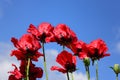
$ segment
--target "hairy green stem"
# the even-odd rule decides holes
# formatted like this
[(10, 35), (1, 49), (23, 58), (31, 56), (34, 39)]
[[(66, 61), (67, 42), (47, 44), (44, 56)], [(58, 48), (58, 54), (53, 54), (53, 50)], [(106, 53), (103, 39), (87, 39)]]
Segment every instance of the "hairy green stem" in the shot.
[(86, 73), (88, 80), (90, 80), (90, 77), (89, 66), (85, 66), (86, 72)]
[(48, 75), (47, 70), (46, 59), (44, 46), (44, 42), (42, 42), (42, 47), (43, 53), (44, 57), (43, 55), (44, 61), (44, 69), (46, 77), (46, 80), (48, 80)]
[(118, 80), (118, 74), (116, 74), (116, 80)]
[(65, 50), (65, 46), (63, 44), (63, 50)]
[(26, 73), (26, 79), (24, 80), (29, 80), (29, 72), (30, 62), (30, 58), (28, 58), (27, 62)]
[(72, 72), (71, 75), (72, 80), (74, 80), (74, 76)]
[(89, 67), (88, 65), (88, 76), (89, 80), (90, 80), (90, 76)]
[(98, 80), (98, 61), (97, 60), (95, 61), (96, 67), (96, 80)]
[(69, 72), (67, 72), (67, 80), (71, 80), (69, 78)]

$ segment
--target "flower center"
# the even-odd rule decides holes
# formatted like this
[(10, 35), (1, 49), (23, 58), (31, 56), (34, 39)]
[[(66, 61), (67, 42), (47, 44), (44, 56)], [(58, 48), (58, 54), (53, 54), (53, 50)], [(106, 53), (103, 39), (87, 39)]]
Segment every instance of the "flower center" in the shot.
[(73, 72), (76, 70), (76, 67), (74, 63), (66, 62), (65, 67), (67, 71), (72, 73)]

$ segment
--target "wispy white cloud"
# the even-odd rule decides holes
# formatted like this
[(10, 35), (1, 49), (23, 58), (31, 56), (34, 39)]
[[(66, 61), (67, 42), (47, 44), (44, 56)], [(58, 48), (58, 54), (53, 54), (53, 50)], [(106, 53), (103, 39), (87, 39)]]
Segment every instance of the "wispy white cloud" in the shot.
[(120, 43), (120, 28), (116, 28), (115, 30), (114, 28), (115, 39), (118, 43), (119, 40)]
[(113, 28), (114, 34), (114, 38), (113, 47), (112, 51), (115, 53), (119, 53), (120, 55), (120, 28), (118, 27), (114, 29)]
[(18, 64), (17, 60), (13, 57), (9, 57), (11, 56), (9, 55), (11, 51), (13, 48), (10, 44), (6, 43), (0, 42), (0, 67), (1, 65), (0, 70), (0, 79), (3, 80), (8, 80), (8, 75), (9, 77), (8, 71), (14, 70), (12, 69), (14, 68), (10, 65), (13, 63), (17, 65), (18, 65)]
[(87, 80), (87, 76), (84, 74), (80, 72), (78, 73), (74, 73), (74, 79), (77, 80)]
[(115, 52), (116, 52), (120, 54), (120, 41), (118, 41), (117, 43), (116, 41), (115, 48)]
[(0, 0), (1, 4), (8, 5), (9, 5), (13, 4), (13, 0)]
[(9, 6), (13, 4), (13, 0), (0, 0), (0, 18), (1, 20), (4, 16), (5, 12), (5, 6)]
[[(76, 73), (75, 71), (74, 76), (74, 80), (88, 80), (86, 74), (84, 74), (81, 72)], [(90, 80), (95, 80), (95, 78), (91, 78)]]
[(5, 3), (9, 5), (10, 5), (14, 2), (11, 0), (4, 0)]
[(3, 16), (3, 11), (1, 7), (0, 8), (0, 20)]

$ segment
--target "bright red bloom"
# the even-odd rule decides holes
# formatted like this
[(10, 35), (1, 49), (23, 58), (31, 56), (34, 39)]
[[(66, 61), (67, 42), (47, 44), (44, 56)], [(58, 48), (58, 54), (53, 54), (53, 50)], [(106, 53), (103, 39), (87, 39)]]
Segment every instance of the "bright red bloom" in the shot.
[(78, 56), (80, 59), (83, 59), (89, 56), (87, 55), (88, 51), (87, 44), (85, 42), (81, 41), (77, 41), (75, 42), (74, 42), (68, 46), (67, 47), (71, 49), (73, 51), (74, 55)]
[(24, 34), (19, 40), (13, 37), (11, 40), (16, 48), (17, 48), (17, 50), (13, 50), (11, 54), (12, 57), (13, 55), (17, 57), (18, 60), (25, 60), (26, 58), (30, 58), (35, 61), (37, 61), (40, 56), (44, 56), (42, 54), (37, 51), (41, 48), (41, 46), (39, 42), (33, 35), (29, 34)]
[(89, 44), (88, 45), (88, 46), (89, 51), (88, 56), (93, 60), (91, 61), (98, 60), (101, 58), (108, 56), (110, 56), (110, 54), (106, 53), (108, 49), (105, 43), (102, 39), (98, 39), (93, 41)]
[[(43, 76), (43, 72), (42, 68), (38, 67), (34, 67), (36, 66), (31, 62), (33, 61), (30, 62), (29, 73), (29, 79), (32, 80), (36, 80), (36, 78), (41, 78)], [(26, 70), (27, 62), (25, 61), (21, 61), (20, 70), (20, 71), (23, 75), (24, 79), (26, 76)]]
[(63, 51), (58, 55), (56, 61), (63, 67), (56, 66), (52, 66), (51, 68), (52, 72), (54, 70), (58, 70), (58, 71), (63, 73), (70, 72), (74, 72), (76, 69), (76, 57), (74, 56), (70, 53), (64, 50), (65, 51)]
[(22, 78), (18, 79), (13, 75), (10, 75), (8, 79), (9, 80), (22, 80)]
[(58, 24), (55, 28), (53, 32), (54, 32), (55, 38), (57, 43), (63, 45), (67, 46), (68, 45), (72, 43), (73, 42), (77, 41), (77, 39), (76, 35), (67, 25), (63, 24)]
[(84, 51), (87, 50), (86, 43), (82, 41), (76, 41), (74, 42), (67, 47), (70, 48), (74, 53), (74, 55), (79, 55), (79, 53)]
[(16, 65), (13, 64), (11, 65), (15, 67), (14, 71), (11, 71), (7, 72), (12, 74), (9, 76), (9, 80), (22, 80), (22, 75), (16, 66)]
[(51, 42), (55, 41), (53, 33), (53, 30), (54, 28), (50, 23), (45, 22), (41, 23), (38, 27), (37, 29), (33, 24), (30, 24), (28, 31), (27, 29), (28, 32), (34, 34), (32, 35), (36, 36), (36, 38), (42, 42)]

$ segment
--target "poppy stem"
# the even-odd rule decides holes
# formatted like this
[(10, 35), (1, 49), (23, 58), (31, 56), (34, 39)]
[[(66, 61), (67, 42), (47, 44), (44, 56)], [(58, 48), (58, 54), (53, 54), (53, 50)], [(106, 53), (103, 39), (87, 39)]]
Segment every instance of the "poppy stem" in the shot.
[(63, 44), (63, 50), (65, 50), (65, 46)]
[(86, 73), (88, 80), (90, 80), (90, 72), (89, 71), (90, 59), (87, 57), (83, 59), (83, 62), (85, 67)]
[(71, 74), (72, 80), (74, 80), (74, 76), (72, 72)]
[(44, 42), (42, 42), (42, 47), (43, 53), (44, 57), (43, 55), (44, 61), (44, 69), (46, 77), (46, 80), (48, 80), (48, 75), (47, 71), (46, 58), (45, 53)]
[(26, 70), (26, 80), (29, 80), (29, 72), (30, 62), (30, 58), (28, 58)]
[(67, 72), (67, 79), (70, 80), (69, 77), (69, 72)]
[(98, 80), (98, 61), (97, 60), (95, 61), (96, 67), (96, 80)]
[(90, 77), (89, 66), (85, 66), (86, 72), (86, 73), (88, 80), (90, 80)]
[(118, 80), (118, 74), (116, 74), (116, 80)]
[(89, 67), (88, 65), (88, 80), (90, 80), (90, 76)]

